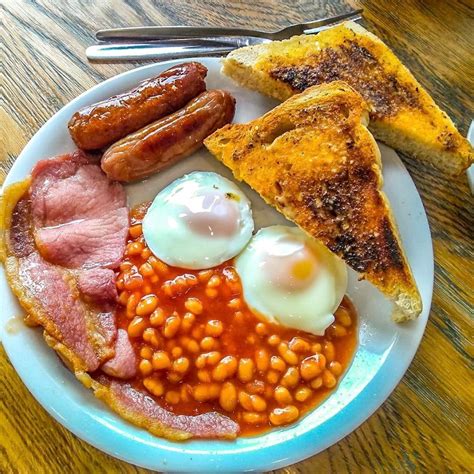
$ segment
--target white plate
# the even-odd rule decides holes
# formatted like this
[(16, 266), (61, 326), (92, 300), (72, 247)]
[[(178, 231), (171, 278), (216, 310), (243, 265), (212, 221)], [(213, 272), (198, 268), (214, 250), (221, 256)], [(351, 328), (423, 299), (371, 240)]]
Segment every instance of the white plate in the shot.
[[(160, 471), (180, 471), (197, 472), (269, 470), (289, 465), (322, 451), (348, 434), (369, 417), (386, 399), (398, 383), (410, 364), (422, 337), (430, 309), (433, 281), (433, 260), (431, 236), (423, 206), (412, 179), (394, 151), (381, 145), (385, 184), (384, 189), (390, 200), (404, 246), (423, 300), (424, 311), (417, 321), (399, 325), (390, 321), (391, 305), (368, 282), (358, 282), (354, 272), (350, 272), (349, 293), (360, 315), (359, 344), (353, 363), (336, 390), (325, 402), (294, 425), (252, 438), (240, 438), (233, 442), (213, 441), (195, 441), (176, 443), (160, 439), (124, 421), (99, 401), (68, 372), (44, 342), (40, 330), (29, 329), (11, 318), (23, 313), (6, 282), (2, 267), (0, 277), (0, 297), (2, 308), (0, 319), (0, 332), (5, 349), (13, 365), (32, 394), (54, 418), (78, 436), (105, 452), (134, 464)], [(6, 180), (5, 185), (24, 179), (38, 160), (73, 150), (74, 146), (67, 129), (68, 120), (79, 108), (130, 88), (139, 82), (183, 61), (172, 61), (139, 68), (109, 79), (86, 92), (63, 108), (38, 131), (15, 162)], [(127, 186), (130, 205), (153, 198), (157, 192), (174, 179), (192, 170), (213, 170), (231, 179), (231, 173), (203, 149), (191, 157), (141, 183)], [(239, 86), (220, 74), (219, 59), (199, 59), (209, 70), (207, 81), (208, 88), (222, 88), (231, 92), (237, 100), (236, 122), (245, 122), (261, 115), (277, 103)], [(285, 221), (283, 217), (264, 203), (259, 196), (244, 185), (238, 184), (252, 202), (257, 227)]]

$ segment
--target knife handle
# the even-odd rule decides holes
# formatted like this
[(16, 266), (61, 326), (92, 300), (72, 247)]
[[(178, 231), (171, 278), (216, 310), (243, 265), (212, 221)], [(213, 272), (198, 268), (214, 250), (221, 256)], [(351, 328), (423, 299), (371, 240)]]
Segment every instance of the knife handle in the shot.
[(166, 45), (151, 43), (121, 43), (119, 44), (102, 44), (90, 46), (86, 50), (86, 55), (89, 60), (94, 61), (141, 60), (156, 60), (160, 61), (198, 56), (218, 56), (226, 54), (239, 47), (237, 44), (221, 44), (217, 43), (212, 45), (206, 44)]
[(86, 50), (86, 55), (89, 60), (101, 61), (132, 60), (148, 60), (152, 59), (161, 60), (165, 60), (197, 56), (218, 56), (226, 54), (238, 48), (251, 45), (258, 44), (269, 41), (261, 38), (243, 36), (237, 37), (190, 38), (161, 40), (142, 42), (128, 42), (102, 43), (88, 47)]

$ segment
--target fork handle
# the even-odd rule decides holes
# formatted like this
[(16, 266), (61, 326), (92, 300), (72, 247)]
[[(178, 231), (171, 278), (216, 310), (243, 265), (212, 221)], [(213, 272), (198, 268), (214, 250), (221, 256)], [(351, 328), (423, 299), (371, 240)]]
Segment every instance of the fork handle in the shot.
[(242, 37), (246, 36), (251, 37), (271, 39), (272, 33), (267, 32), (236, 28), (204, 27), (174, 26), (152, 26), (150, 27), (133, 27), (99, 30), (96, 34), (96, 38), (101, 41), (118, 40), (156, 40), (174, 38), (193, 38), (198, 37), (202, 38), (227, 37), (238, 36)]

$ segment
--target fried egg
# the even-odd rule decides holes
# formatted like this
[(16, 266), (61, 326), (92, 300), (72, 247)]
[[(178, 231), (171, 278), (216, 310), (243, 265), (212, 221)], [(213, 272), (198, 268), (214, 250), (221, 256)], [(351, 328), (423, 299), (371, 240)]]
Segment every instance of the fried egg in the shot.
[(249, 307), (255, 312), (270, 321), (318, 335), (323, 335), (326, 328), (334, 322), (333, 314), (341, 302), (347, 287), (347, 271), (344, 262), (334, 255), (324, 246), (311, 238), (298, 228), (278, 225), (261, 229), (252, 239), (244, 250), (236, 259), (236, 268), (242, 282), (244, 297)]
[(232, 182), (216, 173), (210, 172), (193, 172), (172, 182), (155, 197), (143, 220), (143, 234), (148, 247), (159, 259), (172, 266), (190, 269), (201, 269), (214, 267), (236, 256), (246, 245), (252, 236), (254, 224), (249, 200), (239, 188)]

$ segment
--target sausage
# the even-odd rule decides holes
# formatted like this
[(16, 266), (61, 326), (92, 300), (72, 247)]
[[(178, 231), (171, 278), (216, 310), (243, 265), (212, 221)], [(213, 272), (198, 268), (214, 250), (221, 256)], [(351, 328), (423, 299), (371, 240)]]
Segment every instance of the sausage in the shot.
[(207, 72), (207, 68), (196, 61), (175, 66), (165, 71), (158, 76), (141, 82), (138, 86), (131, 90), (83, 108), (74, 114), (68, 124), (70, 135), (78, 147), (84, 150), (98, 150), (108, 146), (129, 134), (162, 117), (178, 110), (195, 97), (206, 90), (205, 79)]
[(190, 155), (201, 146), (204, 139), (219, 128), (232, 121), (235, 110), (235, 100), (228, 92), (221, 90), (211, 90), (203, 93), (192, 101), (184, 108), (143, 128), (112, 145), (104, 154), (101, 161), (101, 167), (110, 179), (121, 181), (130, 181), (144, 178), (175, 162), (180, 159)]

